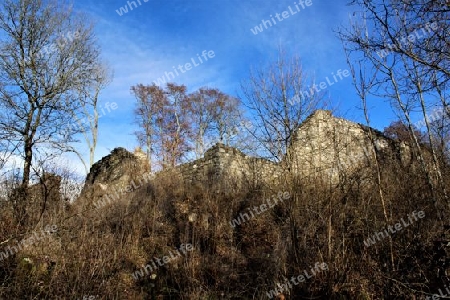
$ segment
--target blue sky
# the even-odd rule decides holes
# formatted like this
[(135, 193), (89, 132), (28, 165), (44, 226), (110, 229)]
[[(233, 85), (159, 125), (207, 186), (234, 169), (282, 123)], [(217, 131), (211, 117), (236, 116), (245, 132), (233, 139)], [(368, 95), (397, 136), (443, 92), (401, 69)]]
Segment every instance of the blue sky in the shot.
[[(134, 97), (130, 93), (130, 86), (140, 83), (150, 84), (178, 65), (190, 62), (204, 51), (214, 51), (214, 57), (176, 77), (175, 82), (186, 85), (190, 92), (203, 86), (214, 87), (234, 96), (239, 94), (240, 82), (248, 77), (250, 68), (265, 65), (276, 58), (279, 44), (289, 53), (298, 55), (302, 60), (304, 70), (319, 82), (340, 70), (348, 69), (341, 43), (334, 32), (341, 25), (347, 26), (355, 8), (346, 5), (347, 0), (311, 0), (312, 5), (301, 7), (298, 0), (294, 1), (192, 0), (143, 0), (137, 1), (111, 0), (105, 1), (77, 0), (73, 6), (76, 10), (87, 14), (96, 24), (96, 33), (104, 58), (114, 70), (114, 80), (101, 95), (100, 109), (108, 102), (116, 102), (119, 107), (100, 118), (99, 141), (96, 153), (96, 161), (118, 146), (133, 149), (137, 144), (132, 132), (137, 128), (132, 124), (133, 118)], [(359, 102), (349, 76), (327, 88), (328, 96), (340, 115), (357, 122), (364, 122)], [(384, 99), (374, 99), (369, 105), (373, 126), (381, 130), (396, 118)], [(289, 11), (288, 6), (296, 13), (266, 29), (256, 35), (250, 30), (277, 13)], [(121, 7), (127, 7), (128, 13), (117, 13)], [(74, 157), (72, 163), (82, 170)]]

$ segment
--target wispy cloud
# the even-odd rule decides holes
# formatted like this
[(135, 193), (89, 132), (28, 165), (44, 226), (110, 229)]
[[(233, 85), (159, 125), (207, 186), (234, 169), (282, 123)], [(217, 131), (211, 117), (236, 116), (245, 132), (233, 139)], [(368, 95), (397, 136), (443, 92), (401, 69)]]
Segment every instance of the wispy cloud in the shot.
[[(296, 1), (263, 2), (254, 0), (248, 1), (233, 0), (225, 1), (165, 1), (157, 0), (149, 1), (121, 17), (114, 10), (124, 5), (125, 1), (92, 2), (87, 0), (81, 0), (74, 5), (76, 9), (86, 13), (96, 20), (96, 30), (104, 58), (110, 63), (115, 73), (114, 80), (101, 96), (101, 102), (112, 101), (118, 103), (119, 109), (101, 120), (97, 160), (111, 149), (118, 146), (131, 148), (136, 144), (133, 136), (132, 113), (134, 105), (134, 99), (130, 92), (130, 87), (138, 83), (149, 84), (177, 65), (185, 63), (204, 50), (213, 50), (216, 58), (174, 79), (178, 84), (185, 84), (191, 91), (203, 86), (216, 87), (235, 96), (239, 90), (240, 81), (247, 77), (250, 67), (262, 66), (275, 58), (280, 44), (288, 53), (296, 54), (301, 57), (306, 72), (317, 78), (325, 77), (335, 70), (347, 68), (341, 44), (333, 30), (347, 22), (351, 12), (349, 7), (339, 2), (327, 2), (312, 0), (313, 5), (256, 36), (249, 29), (275, 13), (285, 11), (286, 7), (295, 5)], [(342, 110), (354, 109), (359, 103), (350, 81), (331, 87), (327, 91), (332, 99), (344, 100)]]

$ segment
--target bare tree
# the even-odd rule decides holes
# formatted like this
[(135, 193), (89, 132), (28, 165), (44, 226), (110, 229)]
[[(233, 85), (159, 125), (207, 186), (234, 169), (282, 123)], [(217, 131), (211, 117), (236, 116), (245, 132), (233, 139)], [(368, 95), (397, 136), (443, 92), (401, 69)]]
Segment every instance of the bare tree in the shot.
[(205, 140), (219, 142), (229, 145), (236, 136), (240, 121), (242, 120), (242, 113), (240, 109), (240, 104), (239, 100), (228, 95), (216, 89), (210, 88), (201, 88), (189, 96), (189, 113), (191, 136), (195, 145), (194, 148), (196, 158), (200, 158), (207, 149)]
[(158, 110), (162, 105), (158, 105), (164, 100), (164, 91), (159, 87), (154, 84), (149, 86), (146, 86), (139, 84), (130, 88), (137, 100), (136, 107), (134, 113), (135, 117), (135, 121), (139, 128), (135, 133), (138, 141), (141, 146), (145, 146), (147, 158), (149, 162), (150, 170), (151, 172), (152, 160), (152, 155), (155, 150), (153, 143), (156, 133), (156, 122)]
[(163, 159), (163, 167), (173, 167), (180, 162), (183, 157), (189, 149), (188, 141), (190, 130), (190, 125), (188, 121), (188, 106), (189, 100), (186, 93), (187, 89), (185, 85), (179, 85), (172, 83), (168, 83), (165, 91), (167, 104), (164, 108), (165, 114), (161, 115), (160, 122), (165, 125), (165, 129), (160, 137), (162, 139)]
[(216, 99), (216, 103), (214, 112), (213, 116), (214, 126), (217, 132), (220, 142), (221, 142), (227, 145), (230, 145), (232, 138), (237, 134), (236, 129), (239, 125), (243, 119), (242, 115), (242, 111), (240, 109), (241, 104), (239, 99), (230, 96), (223, 93), (220, 93)]
[(99, 119), (98, 104), (100, 92), (112, 81), (112, 71), (104, 64), (98, 64), (90, 73), (86, 74), (87, 84), (80, 87), (78, 94), (82, 104), (77, 115), (75, 117), (89, 150), (89, 168), (82, 157), (76, 149), (72, 148), (73, 152), (77, 153), (85, 167), (87, 173), (94, 163), (94, 157), (97, 144)]
[(40, 0), (6, 0), (1, 4), (0, 12), (0, 133), (7, 135), (13, 146), (11, 150), (20, 149), (15, 152), (22, 155), (24, 159), (22, 186), (26, 188), (29, 182), (34, 151), (38, 145), (48, 146), (66, 144), (73, 141), (73, 135), (64, 132), (67, 121), (82, 105), (77, 96), (77, 92), (90, 82), (86, 75), (94, 71), (99, 55), (99, 51), (94, 39), (92, 26), (86, 26), (86, 20), (73, 14), (71, 8), (54, 1), (49, 2)]
[(432, 136), (427, 112), (432, 103), (429, 99), (435, 99), (446, 107), (445, 99), (435, 96), (444, 90), (450, 78), (448, 73), (449, 59), (448, 36), (442, 33), (448, 31), (449, 9), (442, 3), (426, 0), (383, 0), (378, 2), (367, 0), (354, 0), (353, 4), (364, 11), (362, 17), (353, 19), (349, 28), (343, 28), (338, 33), (343, 43), (350, 65), (355, 64), (366, 67), (372, 73), (373, 81), (369, 83), (360, 81), (359, 84), (367, 87), (367, 91), (371, 96), (387, 98), (391, 101), (391, 106), (399, 115), (402, 121), (408, 128), (410, 140), (421, 164), (422, 169), (427, 177), (434, 204), (437, 200), (437, 188), (439, 184), (445, 198), (447, 198), (445, 186), (433, 147), (429, 151), (432, 157), (431, 164), (424, 160), (425, 153), (412, 121), (412, 115), (418, 110), (424, 120), (427, 131), (427, 136)]
[(440, 118), (430, 123), (430, 129), (432, 133), (431, 139), (437, 152), (438, 157), (439, 161), (443, 164), (448, 164), (450, 157), (449, 153), (450, 149), (450, 120), (446, 114), (442, 114)]
[[(164, 89), (154, 84), (147, 86), (140, 84), (132, 87), (131, 90), (137, 100), (135, 111), (135, 120), (139, 128), (135, 133), (140, 145), (146, 148), (148, 160), (152, 162), (152, 156), (157, 156), (163, 168), (171, 167), (194, 156), (199, 159), (207, 149), (211, 141), (229, 142), (236, 141), (238, 135), (236, 128), (240, 127), (241, 115), (239, 100), (223, 93), (217, 89), (211, 88), (202, 88), (188, 95), (186, 86), (169, 83)], [(238, 136), (242, 136), (242, 129)]]
[[(411, 138), (408, 126), (401, 121), (393, 121), (388, 127), (384, 128), (383, 132), (386, 136), (396, 140), (405, 142), (409, 144), (413, 144), (414, 141), (411, 140)], [(417, 137), (418, 137), (420, 142), (423, 142), (425, 138), (421, 132), (414, 126), (413, 125), (414, 133)]]
[(65, 124), (82, 105), (77, 96), (77, 91), (90, 82), (85, 75), (89, 74), (98, 61), (99, 53), (94, 37), (92, 25), (86, 26), (86, 19), (72, 13), (71, 8), (57, 3), (38, 0), (24, 0), (16, 1), (8, 0), (3, 2), (0, 9), (0, 134), (7, 137), (10, 143), (7, 152), (22, 156), (24, 162), (20, 187), (12, 197), (16, 218), (22, 225), (26, 224), (28, 219), (25, 207), (27, 199), (28, 189), (34, 158), (42, 147), (42, 153), (48, 153), (50, 149), (61, 151), (67, 151), (66, 145), (74, 141), (76, 131), (68, 132)]
[(163, 168), (172, 167), (181, 160), (186, 151), (189, 149), (188, 145), (189, 125), (187, 117), (188, 111), (188, 100), (185, 86), (168, 83), (165, 89), (153, 84), (147, 87), (141, 84), (130, 88), (138, 100), (135, 112), (135, 119), (140, 128), (136, 133), (137, 138), (141, 145), (145, 145), (147, 150), (147, 157), (151, 160), (152, 153), (160, 157), (159, 161)]
[[(376, 180), (380, 202), (383, 210), (384, 221), (388, 224), (390, 220), (388, 212), (388, 204), (382, 186), (382, 177), (377, 148), (376, 140), (373, 132), (371, 126), (367, 102), (370, 95), (370, 92), (376, 82), (377, 72), (372, 73), (367, 71), (363, 63), (359, 61), (353, 65), (350, 63), (350, 59), (347, 53), (347, 62), (350, 68), (354, 87), (361, 101), (363, 111), (365, 120), (368, 127), (366, 134), (370, 142), (370, 153), (371, 159), (370, 161), (374, 163), (376, 171)], [(392, 237), (389, 237), (390, 249), (390, 257), (392, 269), (395, 269), (395, 261)]]
[(308, 79), (303, 69), (299, 58), (295, 56), (290, 58), (280, 49), (278, 60), (269, 66), (251, 72), (250, 78), (241, 84), (242, 91), (247, 105), (253, 113), (254, 117), (252, 135), (257, 143), (263, 151), (276, 160), (280, 161), (285, 157), (286, 151), (296, 130), (303, 121), (309, 115), (315, 110), (323, 106), (322, 96), (311, 88), (314, 82)]
[(189, 103), (191, 131), (194, 144), (195, 157), (198, 159), (205, 153), (205, 140), (212, 134), (213, 128), (212, 128), (214, 117), (214, 109), (217, 104), (217, 99), (220, 91), (206, 88), (200, 88), (199, 90), (189, 95)]

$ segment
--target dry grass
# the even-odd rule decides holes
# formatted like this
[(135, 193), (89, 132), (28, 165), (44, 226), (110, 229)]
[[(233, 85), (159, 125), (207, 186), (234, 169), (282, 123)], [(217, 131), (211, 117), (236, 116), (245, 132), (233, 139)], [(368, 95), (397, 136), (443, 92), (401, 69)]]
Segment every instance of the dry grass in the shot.
[[(206, 189), (198, 186), (183, 186), (179, 178), (168, 176), (126, 195), (126, 199), (111, 204), (99, 210), (85, 205), (58, 209), (60, 199), (46, 199), (52, 203), (40, 225), (56, 224), (59, 230), (47, 240), (34, 244), (18, 253), (0, 261), (0, 299), (80, 299), (94, 295), (97, 299), (266, 299), (266, 293), (280, 283), (309, 269), (317, 262), (327, 262), (329, 270), (283, 292), (285, 299), (299, 299), (311, 297), (334, 299), (410, 299), (434, 292), (448, 283), (445, 276), (448, 260), (445, 250), (441, 247), (447, 239), (446, 223), (439, 220), (424, 178), (421, 174), (389, 163), (383, 170), (383, 187), (391, 224), (385, 222), (374, 177), (368, 169), (354, 176), (343, 178), (339, 184), (332, 185), (318, 178), (313, 185), (298, 178), (285, 178), (283, 185), (260, 188), (223, 191), (220, 181)], [(11, 202), (3, 202), (0, 213), (0, 242), (36, 230), (35, 221), (40, 212), (28, 210), (30, 220), (26, 228), (18, 225)], [(363, 245), (365, 239), (389, 225), (393, 225), (410, 212), (424, 210), (427, 217), (392, 235), (393, 250), (387, 238), (369, 247)], [(263, 203), (275, 191), (289, 191), (291, 198), (235, 228), (228, 222), (250, 207)], [(136, 281), (131, 274), (156, 257), (162, 257), (181, 244), (194, 244), (194, 250), (154, 270), (156, 278), (146, 275)], [(448, 207), (442, 200), (438, 200), (438, 207), (448, 218)], [(0, 251), (15, 242), (11, 241), (0, 246)], [(391, 266), (391, 250), (394, 257), (394, 267)]]

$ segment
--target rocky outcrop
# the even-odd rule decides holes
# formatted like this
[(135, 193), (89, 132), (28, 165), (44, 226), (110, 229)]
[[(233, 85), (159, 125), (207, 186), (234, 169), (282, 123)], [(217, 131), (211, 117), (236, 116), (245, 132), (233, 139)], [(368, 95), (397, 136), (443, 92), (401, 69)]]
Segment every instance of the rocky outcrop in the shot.
[(125, 193), (128, 193), (142, 186), (143, 181), (148, 181), (151, 176), (148, 172), (148, 162), (145, 157), (139, 152), (132, 153), (123, 148), (115, 148), (111, 153), (103, 158), (92, 166), (80, 195), (80, 199), (87, 199), (96, 206), (103, 206), (114, 201), (119, 201)]
[(139, 169), (143, 161), (130, 152), (123, 148), (115, 148), (110, 154), (104, 157), (99, 161), (92, 166), (88, 175), (87, 175), (85, 188), (86, 188), (95, 183), (113, 183), (111, 182), (119, 183), (125, 180), (126, 182), (131, 172), (134, 172)]

